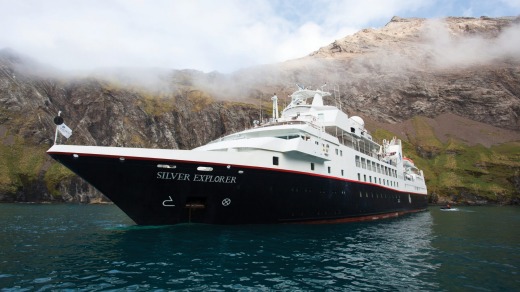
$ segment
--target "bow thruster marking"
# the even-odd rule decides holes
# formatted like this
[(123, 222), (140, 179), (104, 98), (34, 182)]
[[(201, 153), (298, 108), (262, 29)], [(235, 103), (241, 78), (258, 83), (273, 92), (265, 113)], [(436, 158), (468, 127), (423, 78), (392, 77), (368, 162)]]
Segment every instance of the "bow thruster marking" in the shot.
[(169, 199), (170, 200), (164, 200), (162, 203), (163, 206), (168, 207), (175, 207), (174, 203), (173, 205), (173, 200), (170, 195), (169, 197), (168, 195)]

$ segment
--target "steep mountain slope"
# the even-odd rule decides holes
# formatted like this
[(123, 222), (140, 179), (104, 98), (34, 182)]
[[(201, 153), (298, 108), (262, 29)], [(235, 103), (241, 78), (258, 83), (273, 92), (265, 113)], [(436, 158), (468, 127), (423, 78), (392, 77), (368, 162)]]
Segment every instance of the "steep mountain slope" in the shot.
[(207, 74), (191, 70), (161, 72), (161, 76), (146, 76), (147, 80), (157, 78), (152, 87), (142, 87), (134, 83), (138, 78), (78, 76), (74, 77), (48, 68), (8, 50), (0, 51), (0, 201), (76, 200), (81, 201), (100, 200), (100, 195), (71, 173), (44, 155), (54, 137), (53, 116), (60, 110), (75, 134), (65, 143), (76, 144), (190, 149), (227, 133), (249, 127), (253, 121), (270, 112), (270, 98), (275, 91), (283, 103), (296, 83), (315, 88), (327, 83), (326, 89), (334, 93), (331, 100), (349, 114), (362, 116), (376, 137), (382, 139), (396, 135), (405, 140), (408, 151), (419, 166), (425, 170), (432, 199), (455, 200), (470, 202), (518, 202), (520, 190), (520, 52), (516, 49), (520, 43), (520, 26), (518, 18), (449, 18), (440, 20), (394, 18), (382, 29), (367, 29), (337, 41), (301, 59), (246, 69), (226, 75), (215, 72)]

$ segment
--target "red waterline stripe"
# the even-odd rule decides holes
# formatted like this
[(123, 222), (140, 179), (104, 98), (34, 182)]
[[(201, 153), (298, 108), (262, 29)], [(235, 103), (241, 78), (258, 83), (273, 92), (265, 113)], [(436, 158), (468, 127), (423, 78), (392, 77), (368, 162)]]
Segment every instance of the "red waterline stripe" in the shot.
[(353, 222), (370, 221), (391, 218), (401, 216), (410, 213), (414, 213), (421, 212), (427, 209), (417, 209), (415, 210), (405, 211), (386, 213), (382, 214), (372, 215), (357, 217), (352, 217), (336, 219), (330, 219), (306, 221), (301, 221), (289, 222), (292, 223), (316, 224), (329, 224), (342, 223)]

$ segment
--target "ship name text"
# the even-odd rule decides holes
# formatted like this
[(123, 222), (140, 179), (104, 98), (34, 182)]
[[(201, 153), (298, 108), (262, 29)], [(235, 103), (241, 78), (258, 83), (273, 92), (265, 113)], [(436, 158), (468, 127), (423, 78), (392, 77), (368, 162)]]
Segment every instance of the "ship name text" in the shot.
[(196, 174), (192, 175), (187, 173), (171, 172), (157, 172), (157, 179), (166, 180), (190, 181), (196, 182), (213, 183), (223, 183), (232, 184), (236, 183), (236, 176), (224, 176), (208, 175)]

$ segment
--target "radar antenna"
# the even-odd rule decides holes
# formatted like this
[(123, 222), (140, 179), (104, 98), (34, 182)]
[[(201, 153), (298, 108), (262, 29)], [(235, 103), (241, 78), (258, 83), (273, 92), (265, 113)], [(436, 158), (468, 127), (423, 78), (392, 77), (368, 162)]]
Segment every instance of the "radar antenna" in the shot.
[(321, 91), (323, 91), (323, 88), (328, 85), (327, 84), (326, 82), (325, 84), (323, 84), (320, 88)]

